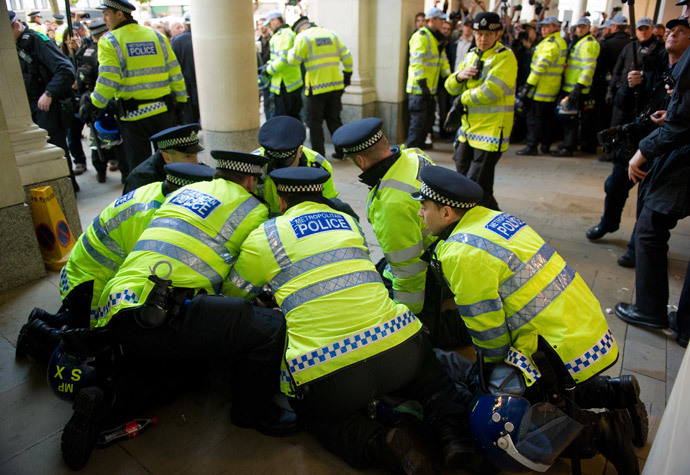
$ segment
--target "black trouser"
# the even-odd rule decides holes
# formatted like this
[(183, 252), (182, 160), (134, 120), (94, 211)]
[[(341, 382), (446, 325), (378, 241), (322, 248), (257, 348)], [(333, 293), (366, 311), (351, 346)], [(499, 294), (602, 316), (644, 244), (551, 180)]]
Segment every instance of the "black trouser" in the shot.
[(90, 317), (91, 305), (93, 297), (93, 287), (94, 281), (88, 281), (80, 284), (70, 291), (67, 296), (63, 299), (63, 306), (69, 311), (69, 323), (66, 324), (71, 328), (89, 328), (90, 324)]
[(689, 261), (678, 305), (677, 314), (677, 320), (676, 318), (678, 334), (687, 338), (690, 333), (690, 261)]
[(585, 110), (584, 106), (592, 97), (589, 93), (580, 97), (578, 104), (579, 113), (574, 119), (563, 121), (563, 148), (572, 152), (576, 151), (581, 143), (583, 149), (588, 148), (596, 149), (597, 144), (596, 133), (596, 115), (594, 110)]
[(638, 217), (635, 230), (636, 266), (636, 298), (635, 305), (641, 311), (664, 322), (667, 318), (667, 307), (669, 295), (668, 275), (668, 242), (670, 238), (670, 230), (674, 228), (681, 216), (675, 213), (663, 214), (644, 206)]
[[(115, 342), (121, 345), (124, 355), (133, 361), (164, 361), (170, 367), (182, 362), (194, 362), (201, 368), (205, 368), (210, 360), (217, 362), (227, 369), (227, 376), (231, 383), (233, 401), (232, 412), (238, 411), (250, 418), (259, 416), (272, 402), (272, 396), (278, 389), (280, 361), (282, 357), (285, 334), (285, 323), (281, 313), (266, 309), (254, 308), (242, 299), (217, 296), (197, 295), (181, 315), (169, 319), (162, 325), (153, 329), (143, 328), (136, 323), (135, 316), (137, 309), (123, 311), (114, 316), (109, 325), (113, 328)], [(121, 378), (115, 385), (116, 402), (131, 411), (149, 406), (157, 402), (160, 381), (151, 374), (150, 384), (135, 386), (127, 383), (127, 375), (122, 373)], [(184, 374), (177, 374), (177, 385), (184, 386)]]
[(385, 434), (386, 429), (378, 422), (370, 419), (362, 413), (369, 401), (376, 397), (395, 392), (396, 396), (417, 400), (423, 405), (425, 425), (433, 432), (442, 445), (454, 439), (464, 440), (469, 436), (468, 417), (470, 408), (462, 401), (469, 400), (466, 394), (459, 395), (434, 353), (426, 336), (421, 332), (391, 349), (340, 370), (309, 384), (303, 399), (290, 398), (290, 404), (306, 427), (326, 448), (357, 468), (380, 465), (372, 446), (372, 440)]
[(325, 139), (322, 124), (325, 120), (331, 135), (342, 125), (341, 117), (342, 105), (341, 98), (344, 90), (338, 90), (315, 95), (306, 95), (307, 117), (307, 123), (310, 133), (311, 148), (318, 153), (325, 157)]
[(302, 121), (301, 117), (302, 101), (302, 87), (299, 88), (291, 92), (287, 92), (284, 84), (281, 84), (281, 89), (280, 94), (272, 94), (275, 109), (272, 116), (278, 116), (287, 115)]
[(409, 148), (416, 147), (418, 148), (424, 146), (427, 135), (432, 129), (435, 118), (436, 101), (434, 96), (430, 96), (426, 98), (422, 95), (409, 93), (408, 98), (408, 106), (410, 117), (410, 122), (407, 135), (406, 146)]
[(629, 179), (627, 168), (614, 163), (611, 173), (605, 181), (605, 190), (606, 194), (604, 206), (604, 213), (601, 218), (601, 225), (610, 231), (614, 231), (618, 229), (621, 221), (622, 212), (629, 195), (629, 191), (634, 187), (635, 183)]
[[(437, 97), (439, 116), (439, 136), (446, 138), (454, 137), (454, 133), (449, 133), (444, 130), (443, 125), (452, 104), (452, 96), (447, 91), (444, 86), (444, 82), (443, 78), (439, 77), (439, 84), (437, 90)], [(435, 120), (435, 117), (432, 121), (432, 127)]]
[(526, 120), (527, 127), (526, 142), (527, 146), (531, 148), (536, 148), (540, 143), (544, 149), (549, 148), (553, 142), (555, 134), (554, 128), (557, 121), (554, 114), (555, 101), (545, 102), (530, 100), (527, 107)]
[(197, 85), (193, 85), (187, 84), (188, 97), (188, 101), (185, 105), (184, 112), (184, 118), (185, 124), (198, 123), (200, 124), (200, 116)]
[(75, 113), (71, 122), (67, 139), (71, 155), (75, 164), (79, 164), (86, 165), (86, 158), (81, 140), (82, 138), (82, 131), (84, 127), (84, 123), (80, 120), (82, 119)]
[(98, 150), (91, 150), (91, 158), (92, 164), (97, 171), (99, 176), (105, 176), (107, 167), (109, 161), (117, 161), (119, 170), (122, 176), (122, 184), (127, 177), (129, 172), (129, 165), (124, 150), (124, 146), (122, 144), (108, 148), (102, 148), (101, 152), (103, 156), (103, 160), (101, 160)]
[(152, 151), (150, 137), (155, 134), (165, 129), (175, 126), (177, 122), (176, 114), (174, 110), (168, 110), (166, 112), (142, 119), (131, 121), (119, 120), (120, 131), (123, 138), (123, 144), (130, 170), (131, 170), (152, 155)]
[(499, 151), (493, 152), (473, 148), (468, 141), (459, 143), (454, 153), (453, 158), (455, 162), (457, 171), (466, 176), (481, 186), (484, 193), (482, 199), (478, 204), (485, 207), (498, 211), (499, 207), (493, 195), (493, 190), (496, 165), (503, 153)]

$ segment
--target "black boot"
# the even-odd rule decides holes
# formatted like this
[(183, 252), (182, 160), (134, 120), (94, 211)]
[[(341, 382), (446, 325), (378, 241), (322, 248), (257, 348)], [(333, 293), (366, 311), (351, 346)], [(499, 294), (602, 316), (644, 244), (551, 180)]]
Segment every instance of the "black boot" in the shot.
[(639, 474), (639, 468), (637, 456), (633, 450), (632, 441), (632, 424), (628, 412), (624, 410), (614, 410), (598, 414), (595, 430), (597, 441), (597, 448), (601, 454), (609, 460), (614, 466), (619, 474), (634, 475)]
[(367, 450), (369, 453), (369, 457), (377, 466), (391, 473), (400, 474), (433, 474), (434, 472), (431, 462), (425, 455), (417, 450), (413, 442), (402, 429), (392, 428), (386, 432), (382, 431), (377, 433), (374, 437), (367, 442)]
[(68, 467), (73, 470), (80, 470), (86, 465), (95, 446), (99, 435), (109, 412), (110, 404), (103, 391), (97, 387), (88, 387), (80, 390), (73, 405), (74, 414), (64, 428), (61, 439), (61, 447), (63, 459)]
[(28, 356), (37, 361), (43, 363), (48, 363), (53, 352), (60, 342), (62, 330), (67, 329), (64, 327), (57, 329), (50, 326), (38, 318), (35, 318), (21, 327), (17, 340), (16, 351), (16, 358), (23, 358)]
[(53, 328), (57, 328), (61, 327), (65, 325), (69, 325), (69, 320), (70, 316), (68, 312), (59, 312), (56, 314), (52, 314), (43, 309), (36, 307), (30, 313), (28, 319), (28, 323), (36, 319), (41, 320)]

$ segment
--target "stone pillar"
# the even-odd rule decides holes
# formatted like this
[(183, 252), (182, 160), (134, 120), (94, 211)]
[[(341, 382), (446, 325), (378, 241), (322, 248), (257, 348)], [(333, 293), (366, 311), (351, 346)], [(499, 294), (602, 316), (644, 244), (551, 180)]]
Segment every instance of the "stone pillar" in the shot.
[(257, 136), (260, 124), (259, 111), (259, 95), (257, 83), (257, 60), (255, 51), (252, 2), (232, 2), (225, 0), (192, 0), (190, 5), (191, 25), (199, 94), (200, 112), (204, 135), (204, 144), (208, 150), (215, 149), (250, 151), (258, 147)]

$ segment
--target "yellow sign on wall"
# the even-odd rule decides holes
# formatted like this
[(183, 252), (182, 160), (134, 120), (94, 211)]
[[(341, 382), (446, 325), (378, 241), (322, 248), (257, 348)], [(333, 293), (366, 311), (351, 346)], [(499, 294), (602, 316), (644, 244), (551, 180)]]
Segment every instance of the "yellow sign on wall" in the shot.
[(58, 271), (64, 266), (67, 261), (69, 253), (76, 242), (53, 191), (51, 186), (45, 186), (30, 190), (33, 220), (38, 241), (46, 267), (51, 270)]

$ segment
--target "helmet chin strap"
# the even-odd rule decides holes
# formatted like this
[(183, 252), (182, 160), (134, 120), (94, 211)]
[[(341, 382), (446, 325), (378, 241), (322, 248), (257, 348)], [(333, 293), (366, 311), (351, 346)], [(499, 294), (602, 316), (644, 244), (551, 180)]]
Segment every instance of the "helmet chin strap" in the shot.
[(509, 456), (522, 465), (531, 470), (538, 472), (545, 472), (552, 466), (532, 461), (522, 455), (514, 445), (512, 439), (509, 434), (505, 434), (497, 439), (497, 446), (506, 452)]

